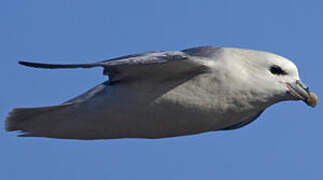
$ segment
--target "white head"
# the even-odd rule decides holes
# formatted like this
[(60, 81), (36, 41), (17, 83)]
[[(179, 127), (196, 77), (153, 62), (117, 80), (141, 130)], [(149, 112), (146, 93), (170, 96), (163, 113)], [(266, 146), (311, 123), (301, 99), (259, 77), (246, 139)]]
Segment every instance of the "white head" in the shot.
[(231, 74), (227, 75), (231, 80), (238, 84), (241, 89), (240, 93), (244, 93), (257, 104), (263, 104), (265, 107), (280, 101), (289, 100), (302, 100), (313, 107), (317, 104), (317, 98), (315, 94), (310, 92), (307, 86), (300, 80), (297, 68), (294, 63), (287, 59), (278, 55), (266, 52), (260, 51), (231, 48), (223, 48), (221, 57), (223, 58), (227, 68), (230, 68)]

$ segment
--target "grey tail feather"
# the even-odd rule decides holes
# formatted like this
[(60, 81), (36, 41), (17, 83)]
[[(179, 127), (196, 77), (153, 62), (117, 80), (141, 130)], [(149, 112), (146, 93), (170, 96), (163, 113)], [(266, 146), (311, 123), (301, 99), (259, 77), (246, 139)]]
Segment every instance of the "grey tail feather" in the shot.
[(80, 64), (53, 64), (37, 63), (33, 62), (19, 61), (19, 64), (30, 67), (40, 68), (55, 69), (73, 68), (88, 68), (100, 66), (104, 66), (103, 65), (102, 63), (98, 63)]
[(25, 131), (25, 129), (24, 124), (29, 121), (33, 119), (33, 117), (37, 116), (43, 113), (51, 111), (58, 110), (71, 105), (71, 104), (66, 103), (68, 104), (65, 104), (57, 106), (53, 106), (36, 108), (16, 108), (11, 111), (8, 115), (6, 119), (5, 125), (6, 131), (13, 131), (20, 130)]

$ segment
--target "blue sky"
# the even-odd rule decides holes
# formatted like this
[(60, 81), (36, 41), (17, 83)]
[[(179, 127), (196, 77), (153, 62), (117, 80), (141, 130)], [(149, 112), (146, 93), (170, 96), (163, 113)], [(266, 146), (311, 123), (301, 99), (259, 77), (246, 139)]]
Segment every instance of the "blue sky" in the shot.
[(15, 133), (4, 132), (4, 122), (7, 114), (13, 107), (34, 107), (58, 104), (81, 93), (105, 80), (100, 69), (78, 70), (44, 70), (21, 67), (17, 64), (17, 60), (30, 60), (51, 63), (75, 63), (92, 62), (129, 54), (154, 50), (178, 50), (195, 46), (208, 45), (248, 48), (274, 52), (293, 60), (299, 69), (301, 78), (320, 97), (323, 90), (322, 78), (323, 24), (323, 1), (311, 1), (273, 0), (269, 1), (249, 0), (242, 1), (224, 0), (176, 0), (142, 0), (138, 1), (126, 0), (97, 0), (93, 1), (67, 0), (39, 0), (19, 1), (1, 0), (0, 5), (1, 92), (0, 97), (0, 179), (9, 180), (33, 179), (37, 180), (52, 179), (150, 179), (158, 180), (173, 179), (223, 179), (227, 180), (236, 179), (323, 179), (322, 109), (320, 104), (314, 109), (309, 108), (302, 102), (283, 102), (268, 108), (258, 120), (244, 128), (233, 131), (207, 133), (198, 135), (158, 140), (130, 139), (86, 141), (37, 138), (18, 138)]

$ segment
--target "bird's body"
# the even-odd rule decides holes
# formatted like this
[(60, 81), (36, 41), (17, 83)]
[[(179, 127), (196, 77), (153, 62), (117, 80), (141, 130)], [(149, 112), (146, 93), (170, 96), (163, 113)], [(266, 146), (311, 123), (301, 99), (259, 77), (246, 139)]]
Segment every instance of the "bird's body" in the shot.
[[(20, 62), (24, 65), (47, 68), (75, 68), (79, 67), (86, 68), (99, 66), (104, 68), (104, 73), (109, 76), (109, 81), (103, 83), (80, 96), (58, 106), (39, 108), (21, 108), (15, 109), (9, 114), (6, 125), (8, 131), (23, 130), (22, 136), (34, 136), (73, 139), (102, 139), (125, 138), (158, 138), (180, 136), (200, 133), (210, 131), (235, 129), (243, 126), (254, 120), (269, 106), (280, 101), (297, 99), (289, 93), (286, 84), (282, 87), (269, 77), (269, 68), (275, 65), (285, 66), (291, 77), (286, 78), (282, 77), (278, 82), (289, 83), (299, 80), (297, 70), (295, 65), (283, 57), (269, 53), (257, 51), (228, 48), (200, 47), (179, 51), (156, 52), (132, 55), (92, 64), (64, 65), (57, 65)], [(301, 91), (304, 102), (311, 99), (305, 87)], [(267, 77), (259, 75), (263, 70)], [(258, 56), (259, 62), (255, 63)]]

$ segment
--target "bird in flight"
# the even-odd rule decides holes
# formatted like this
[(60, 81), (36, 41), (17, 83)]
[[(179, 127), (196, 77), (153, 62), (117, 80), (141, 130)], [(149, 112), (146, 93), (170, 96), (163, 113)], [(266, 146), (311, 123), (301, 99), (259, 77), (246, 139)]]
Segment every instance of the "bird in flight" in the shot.
[(19, 61), (21, 65), (39, 68), (57, 69), (62, 68), (88, 68), (99, 67), (103, 68), (103, 74), (108, 76), (109, 80), (97, 86), (83, 94), (60, 105), (35, 108), (16, 108), (11, 111), (6, 120), (6, 131), (21, 131), (20, 137), (43, 137), (67, 139), (81, 139), (85, 140), (100, 139), (135, 138), (162, 138), (189, 135), (213, 131), (238, 129), (252, 122), (268, 107), (281, 101), (292, 100), (301, 100), (311, 107), (315, 107), (317, 103), (317, 96), (300, 80), (297, 68), (290, 60), (275, 54), (261, 51), (233, 48), (203, 47), (198, 47), (179, 51), (152, 52), (125, 56), (95, 63), (83, 64), (47, 64)]

